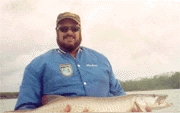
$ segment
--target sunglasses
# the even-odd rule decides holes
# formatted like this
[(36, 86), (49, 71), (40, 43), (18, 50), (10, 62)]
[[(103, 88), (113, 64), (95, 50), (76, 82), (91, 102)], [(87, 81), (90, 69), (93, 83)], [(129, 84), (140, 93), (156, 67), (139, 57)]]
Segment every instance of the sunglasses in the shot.
[(71, 32), (76, 32), (80, 30), (80, 27), (76, 26), (63, 26), (61, 27), (57, 27), (57, 30), (61, 30), (60, 31), (65, 33), (69, 30), (73, 31)]

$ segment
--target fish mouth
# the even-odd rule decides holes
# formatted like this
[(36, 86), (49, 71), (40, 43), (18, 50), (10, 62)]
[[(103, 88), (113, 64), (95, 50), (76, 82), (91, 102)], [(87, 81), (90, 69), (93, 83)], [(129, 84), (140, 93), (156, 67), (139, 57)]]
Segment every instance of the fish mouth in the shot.
[(172, 106), (174, 104), (166, 102), (166, 97), (167, 99), (168, 95), (158, 95), (158, 97), (155, 102), (152, 106), (152, 109), (156, 110), (168, 107)]

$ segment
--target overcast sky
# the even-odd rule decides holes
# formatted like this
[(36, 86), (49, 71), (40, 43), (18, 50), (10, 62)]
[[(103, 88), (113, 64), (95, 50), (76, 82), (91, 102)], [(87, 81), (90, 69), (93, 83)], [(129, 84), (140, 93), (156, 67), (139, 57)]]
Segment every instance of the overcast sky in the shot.
[(132, 0), (122, 1), (115, 0), (110, 2), (103, 0), (89, 0), (88, 2), (85, 0), (1, 0), (0, 9), (0, 67), (0, 92), (11, 91), (19, 91), (19, 87), (23, 76), (24, 69), (31, 60), (37, 56), (53, 48), (57, 48), (55, 29), (57, 14), (67, 11), (79, 14), (82, 21), (82, 39), (83, 37), (82, 45), (93, 49), (105, 55), (111, 63), (117, 79), (124, 80), (135, 79), (141, 77), (150, 77), (162, 73), (174, 71), (180, 71), (180, 2), (177, 0), (162, 0), (158, 2), (155, 0), (150, 0), (145, 2)]

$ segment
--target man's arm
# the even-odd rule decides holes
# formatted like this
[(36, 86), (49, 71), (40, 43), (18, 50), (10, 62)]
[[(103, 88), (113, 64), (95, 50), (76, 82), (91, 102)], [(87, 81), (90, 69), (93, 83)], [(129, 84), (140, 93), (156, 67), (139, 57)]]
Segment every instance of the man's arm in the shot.
[(37, 67), (36, 69), (35, 69), (30, 66), (33, 64), (29, 64), (26, 68), (24, 74), (18, 97), (17, 104), (16, 102), (15, 110), (18, 110), (33, 109), (38, 107), (41, 106), (42, 87), (41, 79), (40, 72), (37, 70), (42, 70)]
[(118, 96), (125, 95), (127, 94), (125, 93), (123, 88), (122, 87), (120, 83), (115, 77), (110, 63), (109, 64), (109, 72), (110, 80), (109, 78), (110, 84), (110, 93), (114, 95), (114, 96)]

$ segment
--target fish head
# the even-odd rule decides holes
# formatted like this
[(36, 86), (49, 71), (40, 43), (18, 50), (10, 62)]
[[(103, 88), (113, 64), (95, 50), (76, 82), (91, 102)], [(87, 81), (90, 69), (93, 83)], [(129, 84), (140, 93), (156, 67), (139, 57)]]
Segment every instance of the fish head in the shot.
[(167, 99), (168, 95), (160, 95), (151, 94), (143, 96), (140, 98), (143, 99), (146, 104), (146, 106), (151, 108), (152, 110), (156, 110), (168, 107), (172, 106), (172, 103), (170, 103), (166, 102), (166, 97)]

